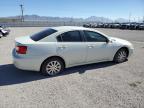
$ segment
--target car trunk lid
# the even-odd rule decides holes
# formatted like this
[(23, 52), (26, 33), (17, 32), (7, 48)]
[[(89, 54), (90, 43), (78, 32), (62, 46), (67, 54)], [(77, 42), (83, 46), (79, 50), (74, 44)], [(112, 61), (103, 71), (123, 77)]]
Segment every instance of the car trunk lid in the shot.
[(25, 44), (34, 43), (36, 41), (34, 41), (29, 37), (31, 36), (23, 36), (25, 37), (20, 37), (15, 39), (16, 44)]

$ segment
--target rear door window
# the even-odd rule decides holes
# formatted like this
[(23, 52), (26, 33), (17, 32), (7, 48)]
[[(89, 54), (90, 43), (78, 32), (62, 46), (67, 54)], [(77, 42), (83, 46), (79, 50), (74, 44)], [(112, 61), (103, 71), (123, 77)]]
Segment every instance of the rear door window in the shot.
[(38, 41), (56, 32), (57, 32), (57, 30), (51, 29), (48, 29), (44, 30), (31, 36), (31, 39), (35, 41)]
[(82, 38), (80, 32), (78, 31), (71, 31), (64, 33), (61, 35), (57, 37), (57, 40), (60, 42), (82, 42)]

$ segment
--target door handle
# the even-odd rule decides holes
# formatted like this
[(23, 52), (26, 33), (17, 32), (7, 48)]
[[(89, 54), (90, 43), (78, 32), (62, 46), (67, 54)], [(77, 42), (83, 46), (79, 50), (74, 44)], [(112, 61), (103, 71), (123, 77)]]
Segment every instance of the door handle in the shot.
[(94, 45), (88, 45), (89, 48), (94, 48), (96, 46)]
[(67, 46), (60, 46), (57, 48), (63, 49), (67, 48)]

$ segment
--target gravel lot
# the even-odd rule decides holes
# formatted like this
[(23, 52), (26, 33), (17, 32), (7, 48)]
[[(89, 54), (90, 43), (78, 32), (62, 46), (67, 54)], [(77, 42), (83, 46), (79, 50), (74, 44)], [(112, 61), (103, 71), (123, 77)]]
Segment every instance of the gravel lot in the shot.
[(133, 43), (135, 48), (134, 55), (127, 62), (120, 64), (113, 64), (112, 62), (100, 63), (90, 65), (80, 66), (72, 68), (66, 69), (64, 73), (56, 77), (45, 77), (36, 72), (24, 71), (18, 70), (13, 66), (12, 61), (11, 51), (14, 46), (14, 38), (17, 37), (32, 34), (45, 28), (40, 28), (10, 28), (11, 32), (9, 36), (4, 38), (0, 38), (0, 108), (144, 108), (144, 31), (115, 30), (111, 29), (97, 29), (109, 35), (114, 37), (118, 37), (129, 40)]

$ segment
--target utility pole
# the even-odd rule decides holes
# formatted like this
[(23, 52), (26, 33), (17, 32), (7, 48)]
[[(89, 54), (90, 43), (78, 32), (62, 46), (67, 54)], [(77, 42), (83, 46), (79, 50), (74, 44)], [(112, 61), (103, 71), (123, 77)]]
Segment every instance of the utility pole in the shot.
[(24, 7), (24, 5), (21, 4), (20, 6), (21, 12), (21, 22), (24, 22), (24, 13), (23, 15), (24, 11), (23, 5)]

